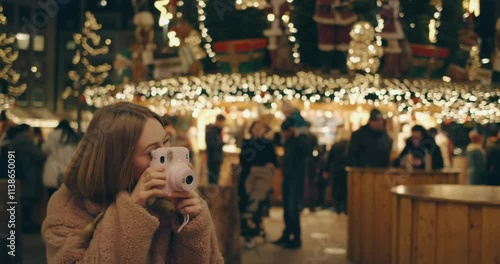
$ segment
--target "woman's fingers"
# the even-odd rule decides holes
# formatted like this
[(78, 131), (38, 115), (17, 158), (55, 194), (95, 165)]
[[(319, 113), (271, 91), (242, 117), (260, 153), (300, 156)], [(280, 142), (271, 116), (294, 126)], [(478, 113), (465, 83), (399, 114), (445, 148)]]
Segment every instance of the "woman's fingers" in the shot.
[(180, 192), (175, 192), (175, 191), (168, 194), (169, 197), (174, 199), (177, 198), (191, 198), (198, 197), (198, 196), (196, 192), (192, 191), (186, 192), (188, 191)]
[(142, 192), (143, 197), (142, 197), (145, 201), (149, 199), (151, 197), (162, 197), (166, 198), (166, 196), (165, 192), (159, 189), (152, 189)]
[(183, 208), (191, 206), (200, 204), (200, 202), (199, 198), (191, 198), (187, 199), (182, 199), (177, 201), (176, 205), (178, 209), (179, 210), (183, 209)]
[(146, 190), (159, 187), (164, 187), (166, 185), (166, 181), (164, 177), (159, 179), (154, 179), (154, 178), (145, 183), (144, 186), (145, 186)]
[(189, 214), (193, 217), (197, 216), (201, 211), (201, 205), (195, 205), (191, 206), (185, 207), (179, 210), (179, 213), (184, 214)]
[(165, 177), (164, 175), (165, 167), (159, 166), (154, 166), (156, 167), (151, 167), (146, 169), (141, 176), (139, 180), (140, 181), (146, 182), (153, 178)]

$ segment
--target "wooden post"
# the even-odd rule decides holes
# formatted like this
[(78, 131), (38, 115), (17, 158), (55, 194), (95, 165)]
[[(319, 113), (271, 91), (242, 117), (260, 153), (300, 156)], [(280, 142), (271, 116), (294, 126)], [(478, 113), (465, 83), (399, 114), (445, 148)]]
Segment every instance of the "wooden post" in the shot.
[(232, 264), (237, 264), (241, 263), (240, 229), (240, 222), (238, 206), (238, 199), (236, 186), (203, 185), (205, 186), (199, 186), (198, 190), (200, 195), (208, 204), (215, 227), (220, 250), (225, 260), (225, 263)]

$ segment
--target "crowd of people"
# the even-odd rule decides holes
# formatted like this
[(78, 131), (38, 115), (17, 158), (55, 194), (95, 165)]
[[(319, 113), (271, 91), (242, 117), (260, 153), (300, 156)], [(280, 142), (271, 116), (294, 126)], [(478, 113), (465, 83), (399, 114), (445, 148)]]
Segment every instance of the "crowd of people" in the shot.
[[(437, 170), (452, 167), (453, 144), (441, 129), (433, 128), (427, 130), (421, 125), (412, 126), (410, 137), (406, 141), (406, 145), (395, 159), (391, 159), (393, 141), (386, 129), (386, 121), (382, 113), (376, 108), (370, 112), (368, 123), (352, 133), (341, 124), (337, 129), (333, 145), (327, 150), (325, 146), (319, 146), (317, 138), (309, 131), (307, 122), (301, 117), (298, 109), (283, 109), (286, 119), (282, 124), (280, 133), (274, 136), (274, 141), (264, 137), (270, 129), (263, 123), (257, 120), (250, 128), (251, 138), (243, 142), (240, 160), (242, 171), (238, 188), (240, 197), (240, 212), (242, 216), (242, 234), (250, 246), (254, 237), (262, 235), (262, 217), (268, 215), (266, 211), (270, 206), (269, 197), (272, 190), (272, 180), (260, 180), (266, 184), (260, 185), (266, 195), (256, 195), (254, 190), (248, 188), (248, 181), (255, 182), (255, 178), (273, 177), (274, 171), (267, 171), (262, 169), (280, 167), (283, 175), (282, 190), (282, 201), (285, 227), (282, 236), (273, 243), (288, 249), (301, 248), (300, 213), (302, 209), (309, 207), (310, 211), (315, 211), (317, 207), (329, 207), (339, 214), (343, 213), (347, 214), (347, 174), (346, 167), (371, 168), (388, 168), (393, 167), (408, 170), (420, 169)], [(490, 137), (487, 143), (476, 130), (470, 132), (470, 143), (465, 152), (468, 162), (468, 184), (493, 185), (500, 185), (500, 134), (496, 137)], [(325, 190), (330, 185), (333, 196), (333, 204), (327, 205)], [(255, 203), (252, 198), (260, 201), (259, 210), (248, 210), (249, 204)], [(276, 158), (276, 146), (284, 147), (284, 155), (280, 158)]]
[(23, 231), (28, 233), (40, 230), (40, 224), (34, 221), (34, 216), (35, 208), (46, 197), (50, 197), (59, 187), (62, 180), (62, 175), (66, 166), (73, 155), (80, 138), (79, 134), (74, 131), (67, 120), (62, 120), (54, 130), (48, 135), (46, 141), (39, 127), (32, 127), (26, 124), (15, 124), (3, 117), (1, 130), (2, 132), (0, 143), (1, 177), (6, 179), (7, 175), (8, 161), (7, 156), (10, 150), (15, 156), (16, 171), (15, 175), (21, 186), (21, 201), (23, 216)]
[[(33, 207), (45, 196), (51, 198), (42, 231), (47, 246), (48, 258), (56, 260), (95, 258), (107, 259), (100, 249), (91, 254), (88, 250), (101, 243), (106, 244), (118, 234), (127, 230), (128, 237), (138, 236), (154, 249), (141, 251), (153, 253), (135, 255), (120, 251), (123, 257), (157, 259), (175, 259), (194, 244), (188, 242), (190, 236), (196, 233), (205, 242), (210, 244), (210, 250), (195, 258), (220, 262), (220, 254), (214, 242), (210, 215), (206, 205), (195, 192), (173, 193), (173, 207), (160, 202), (147, 203), (150, 197), (167, 198), (156, 188), (166, 183), (161, 168), (149, 168), (151, 149), (164, 146), (184, 146), (193, 151), (189, 138), (179, 136), (171, 119), (157, 116), (146, 108), (126, 103), (120, 103), (98, 110), (84, 135), (79, 135), (65, 119), (45, 138), (38, 129), (25, 124), (15, 125), (4, 118), (1, 129), (1, 158), (11, 150), (16, 152), (17, 179), (21, 182), (24, 231), (41, 230), (32, 220)], [(254, 121), (249, 128), (250, 137), (242, 142), (239, 163), (241, 169), (237, 183), (242, 236), (249, 245), (256, 236), (265, 235), (262, 219), (269, 213), (276, 169), (281, 168), (283, 179), (281, 183), (284, 226), (282, 236), (272, 243), (291, 250), (302, 247), (300, 213), (305, 208), (315, 211), (319, 207), (329, 207), (339, 214), (347, 213), (347, 167), (371, 168), (438, 169), (450, 167), (454, 149), (448, 144), (441, 144), (442, 131), (435, 129), (427, 130), (419, 125), (413, 126), (405, 147), (397, 157), (391, 160), (393, 140), (386, 131), (386, 121), (382, 112), (377, 109), (371, 110), (367, 124), (352, 133), (343, 125), (337, 126), (333, 143), (329, 148), (318, 144), (318, 139), (310, 130), (310, 124), (301, 115), (297, 108), (285, 105), (282, 110), (286, 118), (281, 124), (279, 133), (273, 133), (269, 125), (260, 120)], [(486, 139), (474, 129), (469, 135), (470, 143), (466, 149), (469, 185), (500, 185), (500, 132)], [(224, 158), (222, 134), (226, 120), (225, 115), (217, 115), (214, 123), (206, 127), (207, 165), (209, 172), (209, 184), (218, 184), (221, 164)], [(195, 222), (184, 232), (188, 235), (177, 235), (172, 239), (172, 232), (179, 226), (174, 212), (191, 215)], [(125, 213), (138, 218), (128, 223), (117, 223), (114, 218)], [(100, 123), (111, 119), (113, 128), (110, 133), (101, 133)], [(328, 204), (325, 191), (330, 185), (334, 203)], [(166, 256), (162, 253), (165, 246), (176, 248), (172, 256)], [(75, 241), (66, 234), (84, 234)], [(2, 158), (2, 172), (7, 170), (7, 159)], [(283, 147), (283, 155), (277, 155), (277, 147)], [(64, 234), (57, 231), (61, 225), (66, 229)], [(120, 243), (130, 243), (125, 236)], [(211, 230), (203, 229), (208, 222)], [(145, 228), (130, 228), (138, 224)], [(153, 238), (158, 244), (149, 244)], [(162, 213), (170, 216), (163, 220)], [(71, 214), (69, 218), (60, 214)], [(168, 229), (159, 229), (163, 225)]]

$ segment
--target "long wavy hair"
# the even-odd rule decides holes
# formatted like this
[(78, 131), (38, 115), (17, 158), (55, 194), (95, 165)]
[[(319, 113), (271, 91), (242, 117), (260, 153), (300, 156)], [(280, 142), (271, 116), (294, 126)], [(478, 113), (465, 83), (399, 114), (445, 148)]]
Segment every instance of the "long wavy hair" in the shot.
[(148, 118), (154, 118), (162, 123), (161, 118), (145, 107), (129, 103), (122, 102), (104, 107), (95, 112), (87, 130), (78, 146), (75, 154), (69, 164), (63, 176), (63, 182), (72, 194), (81, 199), (103, 205), (103, 209), (92, 223), (85, 227), (82, 233), (83, 238), (89, 241), (97, 224), (103, 216), (108, 206), (115, 201), (119, 192), (132, 190), (134, 184), (132, 162), (136, 147), (145, 123)]

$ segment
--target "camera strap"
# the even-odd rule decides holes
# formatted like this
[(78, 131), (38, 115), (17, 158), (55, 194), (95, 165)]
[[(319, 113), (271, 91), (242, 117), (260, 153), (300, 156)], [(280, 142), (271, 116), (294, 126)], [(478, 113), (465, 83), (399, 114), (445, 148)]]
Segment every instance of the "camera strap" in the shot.
[(190, 219), (189, 216), (189, 214), (183, 214), (184, 219), (183, 223), (179, 228), (177, 231), (177, 233), (180, 233), (185, 226), (186, 225), (187, 225)]

